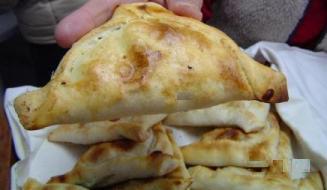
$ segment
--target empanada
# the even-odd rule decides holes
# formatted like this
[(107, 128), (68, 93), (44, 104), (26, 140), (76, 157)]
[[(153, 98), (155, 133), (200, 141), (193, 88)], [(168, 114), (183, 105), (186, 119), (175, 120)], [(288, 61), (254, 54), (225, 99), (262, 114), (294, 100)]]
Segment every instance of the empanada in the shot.
[(215, 167), (226, 166), (255, 167), (268, 167), (272, 160), (277, 159), (277, 154), (279, 139), (279, 127), (278, 122), (274, 116), (271, 113), (268, 117), (268, 121), (263, 129), (254, 133), (245, 133), (239, 129), (231, 128), (224, 128), (216, 129), (205, 134), (200, 141), (182, 147), (182, 151), (184, 158), (186, 164), (195, 165), (211, 166)]
[(180, 178), (155, 178), (155, 179), (135, 180), (127, 182), (128, 183), (121, 184), (112, 188), (112, 190), (187, 190), (191, 184), (192, 182), (191, 178), (186, 179)]
[(83, 124), (67, 124), (61, 125), (50, 133), (48, 137), (49, 141), (60, 142), (68, 142), (78, 144), (92, 144), (111, 141), (126, 138), (135, 141), (140, 142), (145, 140), (149, 137), (150, 133), (149, 128), (155, 124), (161, 121), (167, 114), (157, 114), (155, 115), (147, 115), (130, 117), (126, 117), (111, 121), (104, 121), (94, 122)]
[(56, 183), (61, 182), (82, 185), (86, 187), (101, 187), (111, 185), (132, 179), (138, 179), (154, 177), (159, 177), (171, 172), (177, 168), (180, 164), (180, 160), (173, 155), (174, 149), (164, 128), (159, 125), (157, 125), (152, 128), (153, 134), (145, 141), (141, 143), (134, 142), (130, 140), (120, 140), (112, 142), (95, 145), (85, 152), (71, 171), (64, 175), (51, 178), (49, 183)]
[(191, 190), (264, 190), (323, 190), (322, 180), (318, 172), (310, 172), (306, 178), (299, 180), (292, 180), (290, 174), (290, 168), (288, 160), (293, 158), (293, 154), (289, 135), (285, 131), (280, 131), (280, 142), (278, 146), (278, 160), (274, 160), (271, 164), (269, 168), (265, 168), (260, 171), (251, 170), (237, 167), (232, 167), (218, 168), (214, 170), (201, 166), (191, 167), (189, 171), (193, 179)]
[(207, 127), (238, 127), (248, 133), (249, 132), (257, 131), (265, 126), (270, 106), (269, 104), (256, 101), (234, 101), (207, 108), (169, 114), (165, 120), (164, 119), (164, 124), (168, 125), (177, 126)]
[(291, 139), (291, 135), (288, 130), (286, 131), (281, 130), (280, 132), (279, 139), (278, 150), (278, 154), (275, 160), (274, 159), (268, 169), (267, 175), (271, 177), (276, 176), (280, 178), (282, 178), (281, 177), (290, 179), (292, 178), (291, 173), (291, 161), (294, 157), (292, 149)]
[(193, 178), (193, 182), (190, 190), (257, 190), (323, 190), (322, 180), (321, 179), (319, 173), (315, 172), (313, 173), (309, 173), (307, 178), (300, 180), (296, 180), (292, 181), (287, 178), (283, 177), (266, 177), (266, 171), (259, 172), (253, 171), (247, 169), (234, 167), (218, 168), (217, 170), (213, 170), (202, 166), (197, 166), (189, 169), (190, 173)]
[(26, 182), (24, 184), (22, 188), (22, 190), (86, 190), (88, 189), (81, 186), (70, 184), (59, 183), (47, 184), (42, 184), (35, 180), (36, 179), (28, 178)]
[(186, 190), (191, 184), (192, 180), (185, 165), (182, 154), (180, 150), (175, 141), (171, 131), (168, 131), (168, 136), (172, 144), (174, 151), (174, 157), (178, 159), (180, 162), (178, 167), (173, 171), (160, 178), (145, 179), (137, 180), (132, 180), (118, 185), (113, 187), (112, 189), (115, 190), (170, 190)]
[(322, 178), (319, 172), (310, 172), (307, 177), (304, 179), (300, 181), (299, 188), (295, 190), (324, 190), (324, 187), (323, 183)]
[(254, 99), (266, 102), (282, 102), (288, 100), (286, 80), (283, 74), (258, 63), (247, 55), (227, 36), (219, 30), (192, 19), (175, 15), (158, 4), (150, 3), (123, 4), (117, 8), (111, 20), (90, 32), (77, 42), (73, 46), (64, 57), (48, 84), (43, 88), (23, 94), (15, 99), (14, 106), (23, 126), (28, 129), (38, 129), (54, 124), (60, 124), (99, 121), (137, 115), (167, 113), (203, 108), (234, 100), (250, 100)]

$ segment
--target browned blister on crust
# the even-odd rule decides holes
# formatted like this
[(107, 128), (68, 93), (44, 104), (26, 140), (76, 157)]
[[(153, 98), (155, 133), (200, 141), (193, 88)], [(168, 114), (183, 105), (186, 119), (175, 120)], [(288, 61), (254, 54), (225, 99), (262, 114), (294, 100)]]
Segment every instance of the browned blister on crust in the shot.
[(276, 103), (287, 100), (286, 80), (283, 74), (261, 65), (248, 56), (227, 36), (217, 29), (190, 18), (177, 16), (159, 5), (152, 3), (125, 4), (117, 8), (111, 20), (88, 33), (75, 44), (64, 57), (51, 80), (46, 86), (38, 90), (26, 93), (16, 98), (14, 106), (23, 126), (28, 129), (37, 129), (56, 124), (98, 121), (137, 115), (176, 112), (213, 106), (224, 102), (236, 100), (257, 100)]

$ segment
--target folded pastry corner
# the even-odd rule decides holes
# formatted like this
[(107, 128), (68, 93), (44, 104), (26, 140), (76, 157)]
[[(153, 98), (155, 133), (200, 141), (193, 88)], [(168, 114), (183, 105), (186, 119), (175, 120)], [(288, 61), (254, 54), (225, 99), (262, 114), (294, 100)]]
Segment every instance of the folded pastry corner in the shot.
[(86, 187), (102, 187), (133, 179), (138, 179), (163, 176), (173, 171), (179, 166), (180, 162), (177, 158), (174, 158), (173, 153), (174, 151), (171, 143), (164, 128), (159, 124), (153, 127), (151, 136), (145, 142), (135, 142), (127, 139), (93, 145), (81, 157), (71, 171), (61, 176), (52, 177), (48, 183), (56, 183), (61, 182), (82, 185)]
[(158, 4), (152, 3), (135, 3), (118, 6), (111, 20), (87, 34), (74, 44), (62, 60), (50, 82), (43, 88), (23, 94), (15, 99), (14, 106), (22, 125), (27, 129), (39, 129), (53, 124), (82, 123), (105, 120), (137, 115), (167, 113), (203, 108), (234, 100), (256, 100), (273, 103), (282, 102), (288, 100), (286, 84), (286, 80), (283, 74), (258, 63), (244, 53), (229, 37), (219, 30), (192, 19), (175, 15)]

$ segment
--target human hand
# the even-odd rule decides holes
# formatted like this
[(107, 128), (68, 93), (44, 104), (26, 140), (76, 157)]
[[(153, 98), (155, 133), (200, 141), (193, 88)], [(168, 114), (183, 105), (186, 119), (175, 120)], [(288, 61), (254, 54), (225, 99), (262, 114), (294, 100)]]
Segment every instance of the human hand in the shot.
[[(115, 8), (120, 4), (126, 3), (141, 2), (145, 2), (149, 0), (90, 0), (80, 8), (75, 11), (60, 21), (56, 28), (55, 35), (56, 40), (59, 46), (65, 48), (69, 48), (75, 42), (88, 32), (93, 29), (110, 19), (113, 13)], [(150, 0), (150, 1), (158, 3), (166, 7), (175, 13), (179, 15), (191, 17), (200, 20), (202, 19), (201, 7), (204, 0)]]

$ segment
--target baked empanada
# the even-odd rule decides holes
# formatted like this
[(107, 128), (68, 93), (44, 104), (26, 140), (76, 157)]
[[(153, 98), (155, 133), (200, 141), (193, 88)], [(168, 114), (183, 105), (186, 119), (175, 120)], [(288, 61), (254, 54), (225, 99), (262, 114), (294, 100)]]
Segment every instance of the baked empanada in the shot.
[(288, 100), (286, 80), (283, 74), (258, 63), (247, 55), (227, 36), (219, 30), (192, 19), (175, 15), (158, 4), (150, 3), (123, 4), (117, 8), (111, 20), (88, 33), (76, 43), (72, 47), (64, 57), (48, 84), (43, 88), (23, 94), (15, 99), (14, 107), (23, 126), (28, 129), (39, 129), (53, 124), (82, 123), (105, 120), (138, 115), (164, 113), (168, 113), (203, 108), (234, 100), (250, 100), (254, 99), (266, 102), (282, 102)]
[(50, 133), (48, 137), (49, 141), (60, 142), (68, 142), (78, 144), (92, 144), (122, 139), (124, 138), (139, 142), (146, 140), (149, 136), (150, 132), (149, 128), (160, 121), (167, 115), (163, 114), (157, 114), (155, 115), (147, 115), (130, 117), (126, 117), (111, 121), (104, 121), (94, 122), (83, 124), (67, 124), (61, 125)]
[(211, 166), (215, 167), (226, 166), (255, 167), (268, 167), (271, 162), (277, 158), (277, 154), (279, 139), (279, 127), (278, 122), (274, 116), (270, 113), (265, 127), (260, 131), (253, 133), (245, 133), (239, 129), (231, 128), (219, 128), (204, 134), (200, 141), (182, 147), (182, 151), (184, 158), (186, 164), (195, 165)]
[(118, 185), (113, 187), (112, 189), (115, 190), (125, 190), (123, 189), (130, 190), (186, 190), (191, 184), (192, 180), (185, 165), (182, 154), (179, 148), (176, 143), (172, 134), (168, 129), (167, 133), (170, 140), (172, 144), (174, 151), (174, 157), (178, 159), (180, 163), (178, 167), (173, 171), (160, 178), (145, 179), (137, 180), (132, 180)]
[(175, 170), (180, 164), (180, 160), (173, 155), (174, 149), (164, 128), (159, 125), (157, 125), (152, 128), (152, 134), (146, 141), (139, 143), (129, 140), (120, 140), (112, 142), (99, 144), (93, 146), (82, 155), (73, 169), (65, 175), (54, 177), (50, 179), (49, 183), (56, 183), (61, 182), (82, 185), (86, 187), (102, 187), (133, 179), (138, 179), (163, 176)]
[(88, 189), (81, 186), (70, 184), (59, 183), (47, 184), (42, 184), (35, 180), (36, 179), (28, 178), (26, 182), (24, 184), (22, 188), (22, 190), (88, 190)]
[(269, 104), (256, 101), (234, 101), (207, 108), (169, 114), (165, 120), (164, 119), (164, 124), (168, 125), (177, 126), (207, 127), (238, 127), (248, 133), (249, 132), (257, 131), (265, 126), (270, 106)]
[(323, 190), (322, 180), (318, 172), (311, 172), (305, 179), (292, 180), (290, 174), (290, 168), (288, 160), (293, 158), (290, 136), (285, 131), (280, 131), (280, 139), (278, 147), (278, 154), (277, 159), (272, 162), (269, 168), (265, 168), (260, 171), (251, 170), (246, 168), (232, 167), (219, 168), (215, 170), (200, 166), (189, 168), (189, 171), (193, 179), (191, 190), (264, 190)]
[(299, 188), (296, 190), (324, 190), (324, 186), (323, 183), (322, 178), (319, 172), (310, 172), (307, 177), (304, 179), (300, 181)]
[(267, 171), (257, 172), (242, 168), (233, 167), (219, 168), (217, 170), (213, 170), (202, 166), (197, 166), (189, 169), (189, 171), (193, 179), (191, 190), (257, 190), (323, 190), (322, 180), (321, 179), (319, 173), (315, 172), (313, 173), (309, 173), (307, 178), (300, 180), (291, 180), (287, 178), (283, 177), (267, 177), (266, 175)]
[(155, 179), (135, 180), (127, 182), (123, 184), (121, 184), (112, 188), (112, 190), (187, 190), (191, 184), (192, 182), (191, 178), (186, 179), (180, 178), (155, 178)]

